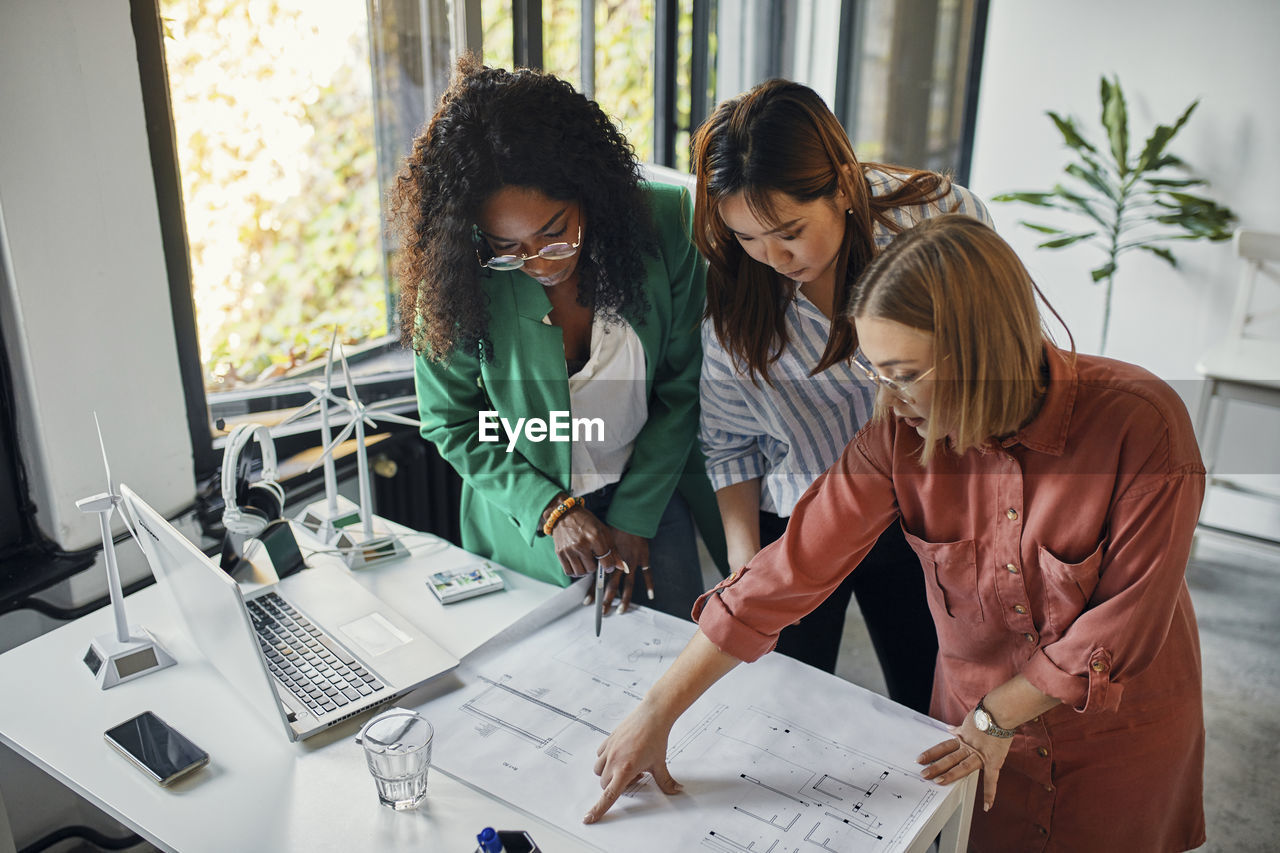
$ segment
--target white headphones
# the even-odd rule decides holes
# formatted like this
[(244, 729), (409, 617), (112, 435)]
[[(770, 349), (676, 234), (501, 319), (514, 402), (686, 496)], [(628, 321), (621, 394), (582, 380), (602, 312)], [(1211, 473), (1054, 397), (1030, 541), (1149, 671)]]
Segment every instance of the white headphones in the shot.
[[(240, 424), (234, 427), (227, 440), (221, 472), (221, 487), (224, 504), (223, 523), (227, 532), (252, 537), (260, 535), (272, 521), (283, 517), (285, 498), (283, 487), (276, 482), (276, 457), (274, 445), (267, 427), (258, 424)], [(260, 448), (263, 461), (262, 478), (245, 486), (243, 507), (238, 505), (236, 495), (239, 482), (238, 468), (240, 452), (255, 438)]]

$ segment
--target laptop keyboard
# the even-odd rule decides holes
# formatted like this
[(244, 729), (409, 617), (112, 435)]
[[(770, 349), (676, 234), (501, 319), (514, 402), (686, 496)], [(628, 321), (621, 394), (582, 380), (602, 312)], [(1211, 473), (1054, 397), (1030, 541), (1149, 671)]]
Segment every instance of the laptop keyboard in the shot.
[(385, 685), (276, 593), (271, 592), (245, 603), (253, 623), (270, 672), (316, 715), (328, 713), (385, 689)]

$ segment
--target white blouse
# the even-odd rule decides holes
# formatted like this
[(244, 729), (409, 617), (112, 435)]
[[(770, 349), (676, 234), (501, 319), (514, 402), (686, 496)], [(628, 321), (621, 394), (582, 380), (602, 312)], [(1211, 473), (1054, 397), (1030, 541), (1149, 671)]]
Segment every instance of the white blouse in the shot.
[(597, 315), (593, 320), (589, 358), (579, 371), (568, 378), (573, 426), (570, 491), (575, 497), (588, 494), (620, 480), (628, 464), (636, 437), (647, 421), (646, 357), (641, 340), (626, 321), (607, 323)]

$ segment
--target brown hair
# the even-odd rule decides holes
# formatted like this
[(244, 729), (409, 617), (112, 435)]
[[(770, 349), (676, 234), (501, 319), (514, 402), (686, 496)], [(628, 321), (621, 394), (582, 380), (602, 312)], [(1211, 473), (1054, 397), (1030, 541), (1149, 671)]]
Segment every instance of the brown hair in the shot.
[[(1042, 371), (1044, 345), (1053, 338), (1044, 326), (1035, 301), (1038, 290), (1012, 248), (992, 229), (966, 215), (948, 214), (930, 218), (901, 233), (867, 268), (855, 286), (846, 317), (850, 321), (869, 317), (890, 320), (933, 334), (935, 376), (931, 411), (921, 462), (927, 462), (945, 433), (951, 433), (957, 454), (981, 445), (992, 437), (1014, 433), (1032, 415), (1047, 386)], [(878, 395), (876, 417), (884, 416), (884, 408)]]
[(895, 207), (936, 201), (950, 189), (948, 178), (932, 172), (865, 164), (865, 168), (890, 169), (903, 183), (887, 195), (873, 196), (846, 132), (816, 92), (805, 85), (774, 78), (720, 105), (698, 130), (693, 140), (693, 160), (697, 183), (694, 218), (694, 242), (708, 261), (706, 313), (722, 346), (737, 361), (746, 364), (750, 377), (764, 376), (787, 344), (785, 309), (791, 292), (773, 269), (747, 255), (722, 220), (719, 208), (728, 197), (741, 193), (752, 213), (765, 222), (776, 223), (776, 192), (803, 203), (831, 197), (842, 191), (851, 208), (836, 269), (835, 307), (829, 341), (815, 374), (852, 355), (857, 344), (852, 324), (842, 319), (852, 284), (876, 253), (872, 223), (900, 230), (887, 211)]

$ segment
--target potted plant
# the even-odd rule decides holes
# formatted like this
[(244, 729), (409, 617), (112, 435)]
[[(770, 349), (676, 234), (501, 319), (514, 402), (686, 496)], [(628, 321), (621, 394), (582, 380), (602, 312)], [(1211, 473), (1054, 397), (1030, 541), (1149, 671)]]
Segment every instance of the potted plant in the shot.
[(1146, 251), (1177, 267), (1177, 260), (1167, 244), (1184, 240), (1227, 240), (1238, 217), (1228, 208), (1187, 190), (1207, 182), (1197, 177), (1166, 177), (1168, 168), (1190, 172), (1183, 160), (1165, 150), (1169, 142), (1187, 122), (1200, 101), (1193, 101), (1172, 125), (1157, 125), (1140, 152), (1130, 153), (1127, 105), (1117, 77), (1110, 80), (1103, 76), (1100, 83), (1101, 121), (1106, 134), (1106, 146), (1096, 146), (1081, 135), (1072, 118), (1047, 111), (1073, 155), (1064, 170), (1072, 180), (1044, 192), (1011, 192), (992, 197), (995, 202), (1019, 202), (1072, 213), (1088, 221), (1082, 228), (1071, 229), (1024, 221), (1019, 224), (1049, 236), (1038, 248), (1058, 249), (1079, 244), (1091, 244), (1103, 250), (1106, 259), (1091, 272), (1093, 283), (1106, 283), (1100, 352), (1105, 350), (1110, 322), (1113, 287), (1119, 256), (1134, 250)]

